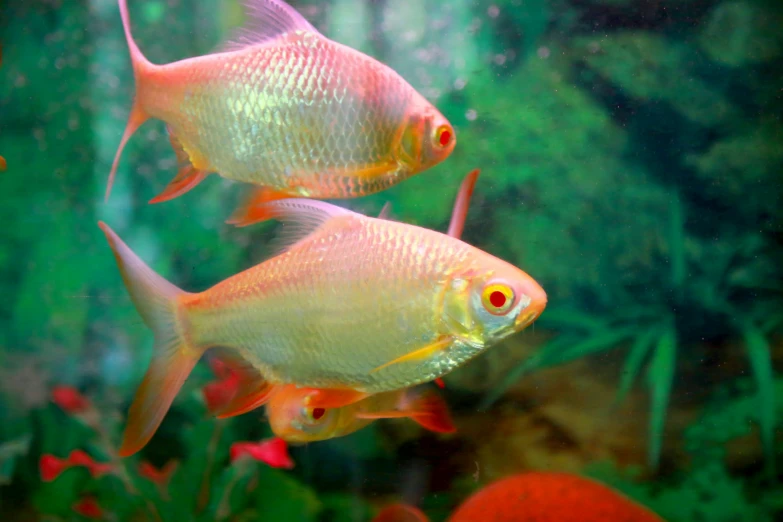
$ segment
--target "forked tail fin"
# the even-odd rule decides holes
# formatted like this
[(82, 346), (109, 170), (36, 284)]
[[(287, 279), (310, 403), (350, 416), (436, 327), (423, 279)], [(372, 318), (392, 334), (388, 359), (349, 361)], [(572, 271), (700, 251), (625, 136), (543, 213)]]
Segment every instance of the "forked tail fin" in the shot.
[(129, 49), (135, 79), (136, 93), (126, 127), (115, 155), (109, 176), (105, 197), (105, 201), (108, 201), (122, 152), (128, 140), (143, 123), (151, 117), (144, 110), (139, 101), (138, 93), (144, 80), (144, 72), (155, 67), (146, 59), (134, 41), (130, 28), (130, 23), (126, 0), (118, 0), (119, 7), (126, 39)]
[(180, 320), (180, 299), (188, 294), (169, 282), (149, 268), (119, 237), (107, 224), (99, 222), (113, 252), (126, 287), (135, 306), (145, 323), (154, 333), (153, 357), (142, 383), (138, 389), (129, 411), (127, 424), (119, 454), (124, 457), (134, 454), (148, 442), (159, 426), (178, 392), (204, 351), (189, 344)]

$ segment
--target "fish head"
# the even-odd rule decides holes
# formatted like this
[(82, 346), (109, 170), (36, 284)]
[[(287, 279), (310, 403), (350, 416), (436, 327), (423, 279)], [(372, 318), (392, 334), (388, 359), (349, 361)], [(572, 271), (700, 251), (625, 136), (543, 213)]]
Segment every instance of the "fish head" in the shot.
[(416, 93), (411, 104), (399, 146), (398, 157), (414, 173), (423, 171), (445, 160), (452, 152), (456, 144), (456, 135), (454, 129), (448, 120), (429, 102), (422, 96)]
[(482, 260), (465, 270), (457, 271), (451, 278), (444, 297), (443, 318), (452, 335), (471, 345), (487, 347), (512, 334), (522, 330), (538, 318), (547, 305), (547, 296), (542, 287), (530, 276), (518, 268), (485, 253)]
[(341, 408), (315, 408), (308, 406), (308, 398), (314, 391), (310, 388), (300, 388), (293, 385), (287, 385), (273, 395), (267, 405), (267, 414), (271, 428), (275, 435), (289, 442), (311, 442), (325, 440), (339, 435), (339, 429), (344, 416)]

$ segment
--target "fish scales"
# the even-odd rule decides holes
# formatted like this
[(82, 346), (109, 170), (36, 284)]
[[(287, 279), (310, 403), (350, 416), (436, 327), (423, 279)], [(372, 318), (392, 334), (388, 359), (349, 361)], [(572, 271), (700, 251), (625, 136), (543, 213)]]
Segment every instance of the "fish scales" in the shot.
[[(391, 70), (351, 49), (312, 33), (298, 31), (274, 43), (157, 66), (139, 92), (139, 100), (149, 115), (167, 121), (198, 169), (221, 172), (224, 177), (239, 181), (276, 186), (320, 186), (319, 197), (352, 197), (384, 189), (400, 180), (395, 175), (388, 178), (356, 177), (351, 173), (384, 164), (403, 167), (393, 153), (409, 106), (417, 94)], [(315, 180), (307, 179), (306, 173), (314, 173)], [(176, 88), (172, 87), (172, 77), (177, 79)]]
[[(421, 380), (420, 375), (412, 376), (403, 366), (374, 374), (372, 369), (434, 341), (442, 332), (439, 302), (449, 272), (443, 270), (447, 260), (463, 268), (469, 261), (470, 247), (456, 240), (445, 245), (441, 236), (423, 229), (415, 229), (390, 222), (358, 220), (349, 227), (338, 219), (313, 234), (309, 241), (194, 296), (183, 306), (194, 342), (202, 346), (217, 345), (234, 348), (272, 380), (318, 387), (342, 387), (348, 383), (366, 391), (397, 388)], [(359, 250), (373, 254), (357, 256)]]

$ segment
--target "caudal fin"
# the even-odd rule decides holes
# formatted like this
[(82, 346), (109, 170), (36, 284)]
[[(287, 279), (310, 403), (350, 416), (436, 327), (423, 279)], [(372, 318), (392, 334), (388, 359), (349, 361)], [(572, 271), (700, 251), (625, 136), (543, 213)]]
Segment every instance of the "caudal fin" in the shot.
[(126, 39), (128, 45), (133, 68), (136, 87), (136, 94), (125, 129), (113, 161), (106, 190), (105, 201), (108, 201), (122, 152), (128, 140), (143, 123), (150, 118), (139, 102), (138, 94), (140, 87), (143, 83), (145, 71), (155, 67), (143, 55), (134, 41), (130, 28), (130, 21), (127, 6), (127, 0), (118, 0), (119, 7)]
[(99, 222), (113, 252), (126, 287), (135, 306), (145, 323), (154, 333), (153, 357), (142, 383), (138, 389), (129, 411), (127, 424), (119, 454), (124, 457), (134, 454), (148, 442), (157, 429), (182, 385), (204, 351), (189, 344), (184, 336), (179, 317), (180, 299), (188, 294), (169, 282), (149, 268), (119, 237), (107, 224)]

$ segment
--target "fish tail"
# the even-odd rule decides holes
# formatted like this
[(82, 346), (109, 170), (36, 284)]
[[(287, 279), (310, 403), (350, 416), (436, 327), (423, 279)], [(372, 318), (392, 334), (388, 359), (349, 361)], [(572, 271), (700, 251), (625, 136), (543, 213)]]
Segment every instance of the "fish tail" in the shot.
[(105, 195), (105, 202), (109, 198), (122, 152), (128, 140), (142, 124), (151, 117), (143, 108), (138, 94), (144, 83), (144, 79), (147, 71), (154, 67), (141, 52), (133, 38), (130, 27), (130, 21), (127, 6), (127, 0), (118, 0), (119, 7), (126, 39), (129, 49), (136, 87), (136, 93), (127, 123), (112, 165)]
[(113, 252), (126, 287), (137, 310), (145, 323), (154, 332), (154, 345), (152, 361), (130, 407), (127, 424), (119, 454), (124, 457), (134, 454), (148, 442), (157, 429), (185, 380), (205, 350), (193, 345), (188, 338), (186, 328), (182, 321), (182, 299), (189, 294), (172, 284), (149, 268), (117, 235), (107, 224), (99, 222)]

